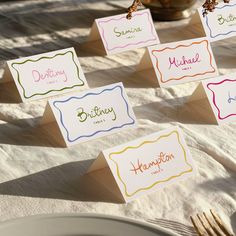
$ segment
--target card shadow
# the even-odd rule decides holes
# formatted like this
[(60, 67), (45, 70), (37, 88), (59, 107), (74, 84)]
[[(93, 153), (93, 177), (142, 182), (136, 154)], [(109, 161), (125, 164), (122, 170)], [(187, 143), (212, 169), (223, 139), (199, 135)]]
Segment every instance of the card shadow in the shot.
[(207, 105), (207, 100), (203, 99), (188, 103), (189, 96), (177, 98), (169, 99), (165, 99), (165, 101), (155, 102), (134, 107), (133, 109), (137, 119), (148, 119), (154, 122), (163, 123), (173, 122), (177, 122), (185, 124), (204, 124), (215, 125), (213, 118), (212, 120), (212, 115), (209, 111), (209, 107)]
[(231, 216), (230, 218), (232, 227), (234, 234), (236, 234), (236, 210)]
[(90, 174), (86, 174), (86, 170), (91, 164), (94, 160), (83, 160), (85, 161), (72, 162), (55, 167), (33, 174), (16, 179), (5, 182), (0, 184), (0, 194), (3, 195), (20, 196), (36, 198), (43, 198), (56, 199), (78, 201), (100, 202), (121, 203), (123, 202), (120, 199), (103, 184), (98, 180), (99, 172), (103, 172), (103, 170), (99, 171), (96, 175)]
[(161, 43), (168, 43), (186, 40), (198, 38), (202, 37), (206, 37), (203, 27), (201, 24), (183, 24), (185, 25), (171, 27), (158, 30), (157, 28), (157, 32)]
[(232, 37), (224, 40), (218, 41), (211, 43), (212, 50), (214, 55), (217, 66), (219, 70), (222, 69), (235, 69), (235, 65), (236, 55), (235, 57), (236, 49), (236, 37)]
[[(44, 127), (38, 125), (38, 124), (41, 119), (41, 117), (37, 117), (39, 118), (25, 119), (18, 120), (14, 123), (8, 123), (0, 124), (0, 143), (3, 144), (7, 144), (21, 146), (29, 146), (50, 147), (59, 148), (63, 147), (63, 146), (49, 135), (47, 130), (46, 130), (48, 126), (44, 126)], [(29, 123), (33, 124), (37, 124), (36, 125), (32, 127)], [(23, 126), (25, 128), (20, 128)]]
[[(53, 2), (30, 2), (30, 4), (25, 4), (24, 7), (16, 9), (13, 8), (14, 11), (7, 13), (7, 17), (3, 13), (0, 17), (1, 21), (0, 28), (3, 29), (8, 29), (7, 33), (4, 32), (3, 35), (6, 38), (13, 38), (17, 37), (26, 36), (30, 37), (35, 35), (49, 33), (57, 31), (69, 30), (72, 28), (86, 28), (90, 27), (95, 19), (124, 13), (126, 8), (116, 5), (112, 5), (113, 9), (100, 9), (92, 8), (92, 6), (98, 3), (103, 1), (99, 0), (95, 2), (90, 2), (91, 9), (86, 7), (81, 8), (77, 0), (71, 1)], [(45, 27), (36, 27), (40, 25)], [(50, 14), (48, 11), (50, 8)]]
[(93, 72), (89, 72), (85, 74), (88, 84), (90, 88), (94, 88), (103, 86), (114, 83), (122, 82), (126, 88), (155, 88), (159, 87), (158, 82), (156, 78), (155, 73), (146, 73), (146, 71), (136, 71), (136, 66), (121, 66), (121, 67), (105, 70), (97, 70)]
[(17, 104), (22, 102), (19, 94), (15, 84), (14, 82), (8, 82), (6, 83), (0, 83), (0, 103), (4, 103)]

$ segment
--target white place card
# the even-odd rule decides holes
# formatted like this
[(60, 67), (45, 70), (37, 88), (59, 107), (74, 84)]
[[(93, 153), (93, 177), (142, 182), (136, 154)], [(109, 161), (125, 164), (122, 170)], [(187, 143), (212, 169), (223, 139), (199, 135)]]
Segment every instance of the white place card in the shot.
[(201, 80), (212, 77), (218, 75), (218, 71), (209, 41), (205, 38), (198, 38), (194, 39), (170, 43), (150, 46), (144, 55), (138, 67), (138, 71), (147, 70), (154, 70), (158, 82), (161, 87), (166, 87), (183, 83), (194, 81)]
[[(210, 42), (214, 42), (216, 41), (225, 39), (236, 36), (236, 0), (230, 0), (230, 2), (228, 3), (220, 2), (215, 8), (213, 12), (207, 12), (209, 13), (203, 16), (204, 11), (203, 7), (198, 8), (195, 14), (189, 24), (189, 27), (193, 28), (197, 33), (200, 29), (200, 32), (201, 36), (206, 36), (209, 40)], [(194, 25), (198, 26), (197, 29)]]
[(81, 90), (87, 88), (87, 83), (83, 72), (79, 62), (74, 48), (69, 48), (55, 51), (32, 56), (22, 58), (8, 61), (6, 71), (2, 82), (11, 82), (12, 78), (18, 91), (12, 91), (12, 93), (17, 93), (17, 94), (23, 102), (32, 101), (32, 100), (41, 99), (51, 96), (57, 95), (77, 90)]
[(205, 31), (206, 35), (209, 39), (211, 42), (225, 39), (231, 37), (236, 36), (236, 0), (231, 0), (230, 2), (226, 4), (227, 3), (222, 2), (218, 4), (215, 8), (213, 12), (209, 13), (205, 16), (202, 15), (202, 8), (199, 8), (198, 11), (201, 18), (201, 21)]
[(105, 50), (106, 54), (113, 54), (129, 50), (148, 46), (159, 43), (159, 39), (156, 32), (151, 15), (150, 11), (147, 9), (133, 13), (131, 19), (126, 19), (127, 13), (119, 15), (96, 19), (92, 27), (89, 38), (87, 42), (102, 41), (102, 44), (101, 43), (96, 46), (96, 50), (97, 48), (102, 45), (101, 49)]
[(117, 83), (84, 92), (57, 98), (49, 100), (49, 102), (45, 111), (43, 121), (42, 119), (42, 124), (47, 124), (53, 122), (57, 124), (57, 128), (60, 130), (61, 138), (60, 143), (64, 143), (64, 145), (69, 146), (97, 138), (123, 130), (127, 128), (136, 127), (136, 119), (131, 106), (130, 105), (122, 83)]
[(94, 162), (89, 169), (88, 173), (99, 171), (97, 170), (103, 171), (105, 167), (109, 168), (116, 183), (125, 202), (128, 202), (144, 194), (147, 194), (156, 191), (165, 186), (172, 183), (175, 183), (192, 175), (195, 170), (191, 155), (185, 142), (181, 130), (177, 127), (172, 127), (172, 128), (146, 136), (122, 145), (105, 150), (102, 153)]
[(236, 121), (236, 73), (231, 74), (209, 79), (202, 82), (197, 88), (193, 94), (190, 101), (198, 100), (203, 99), (208, 99), (208, 110), (209, 116), (213, 116), (215, 121), (219, 124), (229, 122)]

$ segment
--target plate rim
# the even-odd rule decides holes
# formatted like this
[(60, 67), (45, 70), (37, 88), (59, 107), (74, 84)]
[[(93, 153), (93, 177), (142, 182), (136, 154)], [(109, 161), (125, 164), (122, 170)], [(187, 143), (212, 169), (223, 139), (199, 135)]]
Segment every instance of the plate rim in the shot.
[(148, 222), (139, 220), (134, 218), (129, 218), (126, 216), (120, 216), (101, 213), (51, 213), (49, 214), (40, 214), (25, 216), (20, 217), (6, 220), (0, 222), (0, 229), (3, 227), (11, 225), (24, 223), (30, 221), (36, 221), (42, 219), (51, 219), (67, 217), (66, 218), (72, 217), (75, 218), (95, 218), (109, 220), (116, 220), (123, 223), (129, 223), (150, 228), (154, 230), (158, 230), (168, 234), (171, 236), (178, 236), (180, 235), (171, 230), (165, 228), (158, 225), (155, 225)]

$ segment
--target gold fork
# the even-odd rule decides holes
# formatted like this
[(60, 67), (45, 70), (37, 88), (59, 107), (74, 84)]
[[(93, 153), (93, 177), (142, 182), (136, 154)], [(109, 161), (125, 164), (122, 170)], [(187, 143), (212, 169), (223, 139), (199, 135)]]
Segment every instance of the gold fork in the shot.
[(204, 211), (202, 215), (198, 214), (194, 217), (190, 216), (190, 218), (195, 229), (199, 236), (235, 236), (234, 234), (230, 232), (230, 231), (220, 217), (212, 210), (210, 210), (210, 213), (212, 214), (207, 215)]

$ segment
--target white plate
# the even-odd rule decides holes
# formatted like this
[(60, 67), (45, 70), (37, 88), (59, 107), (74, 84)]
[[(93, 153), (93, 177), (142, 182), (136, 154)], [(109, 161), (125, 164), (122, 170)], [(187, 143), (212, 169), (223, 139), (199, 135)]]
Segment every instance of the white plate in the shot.
[(5, 236), (177, 236), (177, 234), (169, 233), (171, 232), (162, 228), (154, 226), (150, 224), (137, 221), (125, 218), (109, 216), (105, 215), (93, 214), (58, 214), (54, 215), (42, 215), (27, 217), (0, 223), (0, 235)]

